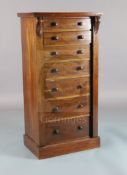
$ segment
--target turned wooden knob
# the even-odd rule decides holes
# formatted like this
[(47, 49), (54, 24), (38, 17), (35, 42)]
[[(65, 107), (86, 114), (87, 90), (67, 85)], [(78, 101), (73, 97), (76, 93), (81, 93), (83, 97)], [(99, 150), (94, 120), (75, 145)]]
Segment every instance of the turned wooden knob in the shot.
[(79, 35), (78, 34), (77, 39), (81, 40), (79, 39), (84, 39), (84, 36), (83, 35)]
[(83, 104), (79, 104), (77, 107), (79, 110), (79, 108), (83, 108), (85, 106)]
[(50, 90), (53, 92), (57, 92), (58, 90), (58, 88), (56, 87), (54, 87)]
[(49, 54), (52, 56), (57, 56), (58, 54), (58, 52), (54, 51)]
[(78, 89), (82, 89), (84, 87), (82, 85), (78, 85), (77, 88)]
[(58, 73), (60, 71), (56, 68), (52, 68), (54, 69), (51, 69), (51, 73)]
[(84, 69), (84, 67), (83, 66), (79, 66), (75, 68), (77, 69), (75, 70), (79, 71)]
[(59, 112), (59, 107), (57, 106), (53, 108), (52, 111), (52, 112), (56, 113), (54, 112)]
[(78, 130), (83, 130), (83, 126), (79, 125), (81, 126), (78, 126)]
[(52, 40), (56, 41), (57, 40), (60, 38), (57, 36), (52, 36), (51, 39)]
[(54, 131), (53, 129), (53, 133), (54, 135), (58, 135), (60, 133), (59, 129), (55, 129)]
[(58, 26), (58, 23), (56, 22), (51, 22), (50, 26), (51, 25), (53, 27)]
[(83, 51), (81, 50), (77, 50), (77, 54), (83, 54)]
[(77, 22), (78, 27), (79, 26), (82, 26), (83, 24), (83, 22)]

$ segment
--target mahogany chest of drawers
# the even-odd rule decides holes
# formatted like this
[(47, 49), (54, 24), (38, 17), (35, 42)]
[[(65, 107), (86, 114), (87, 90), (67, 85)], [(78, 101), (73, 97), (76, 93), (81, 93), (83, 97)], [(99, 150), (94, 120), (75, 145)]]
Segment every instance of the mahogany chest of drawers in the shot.
[(24, 98), (25, 129), (24, 142), (27, 147), (40, 159), (88, 149), (95, 148), (100, 146), (100, 139), (98, 135), (98, 32), (101, 14), (99, 13), (78, 12), (74, 13), (46, 13), (20, 13), (17, 15), (21, 17), (22, 56), (23, 64), (23, 76)]

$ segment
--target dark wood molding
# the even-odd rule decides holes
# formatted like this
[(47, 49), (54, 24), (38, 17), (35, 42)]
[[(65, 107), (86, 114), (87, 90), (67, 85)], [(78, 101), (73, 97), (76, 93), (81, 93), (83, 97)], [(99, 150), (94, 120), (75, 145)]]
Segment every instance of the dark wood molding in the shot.
[(43, 34), (43, 17), (38, 17), (37, 20), (36, 32), (39, 37), (41, 37)]
[(101, 20), (101, 17), (99, 16), (95, 16), (94, 19), (94, 28), (96, 34), (98, 32)]
[(20, 17), (42, 17), (40, 16), (47, 17), (51, 17), (49, 18), (53, 17), (62, 18), (66, 17), (64, 18), (68, 17), (70, 18), (77, 17), (83, 17), (81, 18), (87, 17), (98, 16), (102, 16), (102, 13), (92, 12), (53, 12), (55, 13), (51, 12), (31, 12), (29, 13), (19, 13), (17, 14), (19, 18)]

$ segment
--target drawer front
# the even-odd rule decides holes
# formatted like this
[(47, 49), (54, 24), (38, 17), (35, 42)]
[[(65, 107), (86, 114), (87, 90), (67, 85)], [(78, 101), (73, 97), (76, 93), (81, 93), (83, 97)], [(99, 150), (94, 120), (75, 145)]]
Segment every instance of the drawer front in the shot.
[(83, 32), (45, 32), (44, 35), (44, 45), (68, 45), (83, 44), (90, 44), (91, 40), (91, 31), (85, 31)]
[(45, 98), (53, 98), (66, 96), (77, 95), (82, 95), (88, 93), (89, 93), (90, 89), (90, 81), (89, 77), (83, 77), (81, 78), (66, 79), (62, 80), (48, 81), (45, 82)]
[(70, 99), (66, 98), (65, 99), (49, 100), (45, 100), (44, 103), (44, 115), (46, 120), (51, 119), (51, 120), (54, 119), (52, 120), (63, 118), (71, 118), (72, 116), (89, 115), (90, 109), (90, 102), (89, 95), (85, 96), (79, 97), (68, 98)]
[(64, 46), (65, 47), (61, 46), (45, 46), (44, 49), (44, 57), (45, 61), (53, 61), (51, 62), (55, 61), (64, 60), (79, 59), (89, 59), (90, 57), (90, 45), (83, 45), (79, 46), (70, 46), (72, 47)]
[(65, 62), (64, 64), (62, 63), (47, 63), (44, 65), (44, 69), (45, 79), (47, 79), (51, 78), (51, 79), (60, 77), (61, 76), (78, 76), (89, 75), (90, 66), (89, 61), (90, 60), (83, 60), (85, 61), (81, 61)]
[(45, 19), (44, 22), (44, 31), (48, 32), (53, 31), (70, 31), (68, 30), (74, 31), (79, 30), (77, 31), (82, 30), (90, 30), (91, 28), (91, 20), (88, 18), (85, 19), (81, 18), (74, 18), (70, 19), (72, 18), (67, 19), (58, 18), (54, 19)]
[(45, 130), (45, 134), (46, 132), (45, 138), (46, 144), (50, 144), (60, 142), (78, 138), (87, 137), (89, 137), (89, 117), (84, 117), (84, 118), (68, 120), (59, 122), (47, 123), (46, 122)]

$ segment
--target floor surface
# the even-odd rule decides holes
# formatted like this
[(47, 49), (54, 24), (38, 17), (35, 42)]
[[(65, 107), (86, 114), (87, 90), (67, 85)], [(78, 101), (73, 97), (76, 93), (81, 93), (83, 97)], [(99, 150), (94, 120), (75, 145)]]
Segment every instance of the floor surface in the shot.
[(101, 148), (97, 149), (70, 154), (56, 157), (42, 160), (38, 160), (23, 144), (23, 138), (22, 136), (24, 132), (23, 115), (23, 110), (6, 110), (0, 111), (0, 175), (36, 175), (34, 174), (40, 175), (44, 174), (45, 175), (61, 175), (70, 174), (77, 175), (77, 174), (81, 175), (83, 174), (90, 175), (94, 174), (95, 175), (127, 175), (127, 108), (123, 107), (123, 108), (100, 107), (99, 118), (99, 131), (101, 139)]

